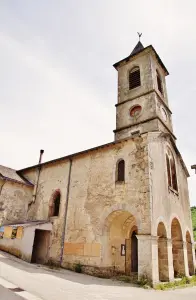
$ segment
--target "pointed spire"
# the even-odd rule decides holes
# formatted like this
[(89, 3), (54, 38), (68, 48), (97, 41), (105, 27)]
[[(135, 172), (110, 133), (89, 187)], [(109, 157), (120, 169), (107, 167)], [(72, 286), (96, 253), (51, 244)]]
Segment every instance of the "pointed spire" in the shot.
[(144, 47), (140, 41), (139, 41), (133, 50), (130, 55), (131, 55), (131, 56), (136, 54), (142, 50), (144, 49)]

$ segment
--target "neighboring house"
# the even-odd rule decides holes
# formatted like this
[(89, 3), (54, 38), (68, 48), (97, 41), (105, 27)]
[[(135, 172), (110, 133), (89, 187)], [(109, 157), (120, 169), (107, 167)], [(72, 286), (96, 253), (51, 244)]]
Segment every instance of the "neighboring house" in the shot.
[[(195, 264), (194, 247), (187, 180), (188, 172), (177, 147), (172, 125), (172, 114), (168, 103), (165, 77), (169, 73), (154, 48), (151, 46), (145, 47), (139, 42), (128, 57), (113, 65), (118, 73), (118, 102), (116, 106), (116, 118), (115, 141), (110, 143), (23, 169), (17, 171), (11, 170), (8, 177), (9, 169), (3, 168), (1, 179), (1, 193), (0, 197), (1, 209), (0, 215), (4, 228), (0, 231), (6, 233), (0, 241), (0, 248), (4, 249), (9, 244), (10, 249), (5, 250), (16, 254), (16, 248), (24, 249), (26, 237), (20, 234), (17, 235), (17, 231), (23, 232), (27, 228), (35, 226), (31, 233), (31, 249), (28, 248), (28, 260), (35, 262), (48, 262), (58, 264), (67, 268), (74, 268), (75, 263), (81, 263), (85, 273), (111, 276), (116, 273), (128, 274), (137, 273), (139, 278), (146, 275), (154, 284), (159, 281), (171, 281), (180, 274), (190, 275), (194, 274)], [(25, 258), (25, 252), (19, 255)]]

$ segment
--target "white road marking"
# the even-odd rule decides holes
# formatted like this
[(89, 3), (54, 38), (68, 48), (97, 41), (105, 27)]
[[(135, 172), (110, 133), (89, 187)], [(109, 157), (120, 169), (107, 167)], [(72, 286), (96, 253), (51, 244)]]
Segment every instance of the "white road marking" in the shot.
[[(27, 300), (42, 300), (42, 299), (35, 296), (30, 293), (25, 291), (19, 292), (15, 292), (13, 291), (14, 294), (16, 294), (21, 297)], [(0, 285), (4, 287), (4, 288), (11, 289), (17, 288), (17, 286), (0, 277)]]
[(42, 300), (42, 299), (37, 297), (26, 291), (21, 291), (23, 292), (18, 292), (14, 293), (17, 294), (21, 297), (27, 300)]
[(0, 285), (8, 289), (16, 288), (17, 286), (0, 277)]

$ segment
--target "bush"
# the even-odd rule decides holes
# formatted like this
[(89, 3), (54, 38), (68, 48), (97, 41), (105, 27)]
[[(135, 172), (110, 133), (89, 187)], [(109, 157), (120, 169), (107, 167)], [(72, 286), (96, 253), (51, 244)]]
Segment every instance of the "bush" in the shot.
[(80, 263), (77, 263), (76, 265), (75, 263), (74, 270), (77, 274), (78, 273), (82, 273), (82, 265)]

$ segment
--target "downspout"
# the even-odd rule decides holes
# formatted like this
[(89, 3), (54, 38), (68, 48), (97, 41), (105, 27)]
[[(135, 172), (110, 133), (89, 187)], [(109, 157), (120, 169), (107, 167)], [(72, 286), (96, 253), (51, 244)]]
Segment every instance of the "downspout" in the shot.
[[(1, 196), (3, 188), (6, 182), (5, 180), (2, 185), (0, 187), (0, 196)], [(2, 206), (0, 209), (0, 212), (3, 211)], [(3, 221), (4, 219), (6, 217), (3, 217)], [(2, 225), (0, 222), (0, 227)]]
[(5, 186), (6, 181), (4, 181), (4, 182), (0, 187), (0, 197), (3, 189), (4, 184)]
[(68, 207), (69, 199), (70, 186), (71, 178), (72, 163), (72, 159), (70, 157), (69, 162), (70, 160), (69, 169), (68, 177), (67, 188), (66, 201), (65, 205), (65, 209), (64, 220), (62, 236), (61, 240), (61, 244), (60, 261), (60, 267), (62, 264), (63, 258), (64, 244), (65, 240), (65, 236), (67, 220)]
[(40, 154), (37, 172), (36, 182), (35, 183), (33, 193), (32, 201), (29, 205), (29, 206), (33, 203), (34, 203), (36, 199), (38, 186), (40, 174), (41, 168), (42, 157), (44, 152), (44, 150), (40, 150)]

